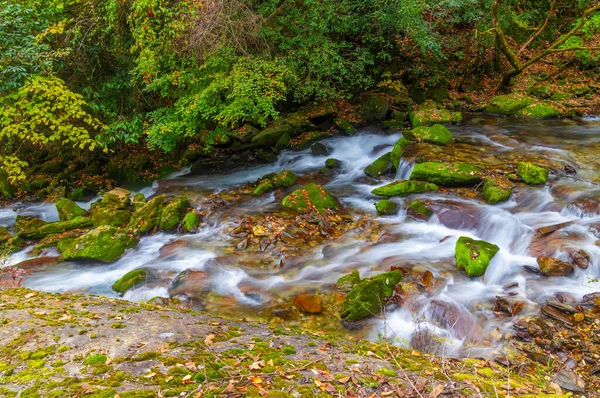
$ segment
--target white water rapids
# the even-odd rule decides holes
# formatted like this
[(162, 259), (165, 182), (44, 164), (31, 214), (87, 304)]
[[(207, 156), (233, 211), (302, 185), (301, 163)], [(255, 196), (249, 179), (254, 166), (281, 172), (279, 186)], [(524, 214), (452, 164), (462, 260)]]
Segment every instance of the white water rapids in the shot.
[[(507, 285), (517, 283), (510, 290), (511, 299), (526, 303), (522, 314), (535, 313), (539, 304), (560, 292), (578, 299), (585, 294), (600, 291), (600, 261), (600, 213), (598, 203), (600, 196), (600, 178), (600, 119), (592, 117), (580, 120), (530, 121), (523, 119), (499, 119), (476, 116), (451, 129), (455, 137), (474, 143), (488, 153), (522, 152), (578, 166), (577, 179), (554, 176), (546, 186), (517, 188), (508, 202), (493, 206), (439, 192), (392, 199), (400, 204), (398, 215), (378, 218), (392, 238), (379, 243), (347, 239), (329, 242), (316, 253), (303, 257), (301, 267), (279, 272), (255, 271), (213, 261), (232, 243), (225, 230), (234, 225), (231, 220), (212, 215), (199, 233), (181, 236), (161, 234), (143, 238), (139, 246), (113, 264), (105, 265), (70, 262), (43, 269), (26, 278), (24, 285), (30, 288), (56, 292), (74, 291), (115, 296), (110, 286), (127, 271), (142, 267), (155, 268), (169, 282), (186, 269), (209, 271), (211, 291), (217, 295), (233, 297), (244, 311), (253, 312), (262, 306), (261, 300), (239, 288), (250, 285), (265, 294), (284, 295), (295, 290), (332, 284), (353, 269), (359, 270), (362, 277), (386, 271), (385, 264), (399, 264), (409, 268), (428, 270), (445, 282), (433, 296), (418, 295), (410, 308), (396, 308), (369, 321), (367, 327), (369, 338), (385, 335), (399, 344), (409, 344), (416, 331), (426, 329), (445, 339), (447, 353), (459, 355), (480, 355), (494, 349), (494, 342), (510, 331), (511, 318), (499, 318), (493, 314), (495, 296), (508, 296)], [(370, 193), (375, 186), (366, 183), (363, 169), (395, 144), (401, 133), (387, 135), (377, 130), (366, 130), (353, 137), (337, 137), (323, 141), (331, 150), (330, 157), (342, 160), (343, 170), (324, 186), (349, 208), (368, 212), (377, 217), (373, 203), (378, 199)], [(148, 197), (165, 185), (169, 192), (199, 195), (232, 187), (256, 180), (267, 173), (290, 169), (299, 175), (322, 168), (327, 157), (313, 156), (309, 150), (299, 152), (283, 151), (275, 163), (221, 175), (195, 176), (180, 173), (141, 191)], [(575, 223), (561, 230), (567, 247), (586, 250), (590, 257), (590, 268), (579, 269), (570, 277), (545, 277), (526, 272), (524, 266), (536, 266), (536, 256), (529, 251), (536, 228), (573, 220)], [(468, 278), (454, 267), (454, 246), (460, 236), (482, 239), (501, 247), (483, 278)], [(478, 336), (485, 344), (464, 344), (465, 338), (450, 325), (444, 325), (434, 319), (432, 305), (433, 301), (451, 303), (465, 317), (482, 326)], [(408, 203), (419, 198), (452, 203), (455, 212), (445, 219), (435, 216), (426, 222), (412, 219), (405, 214)], [(0, 209), (0, 225), (12, 225), (17, 214), (38, 216), (48, 221), (58, 220), (53, 204), (16, 204), (11, 209)], [(230, 212), (241, 215), (277, 208), (279, 201), (271, 194), (249, 200)], [(168, 282), (154, 287), (137, 289), (126, 294), (125, 299), (139, 300), (168, 295)], [(186, 246), (176, 247), (174, 255), (162, 256), (158, 252), (165, 244), (181, 239), (187, 241)], [(410, 174), (412, 163), (402, 160), (396, 179), (406, 179)], [(26, 249), (10, 257), (10, 263), (15, 264), (29, 257)], [(554, 256), (567, 261), (564, 245), (550, 253)], [(573, 205), (582, 200), (597, 204), (594, 208)]]

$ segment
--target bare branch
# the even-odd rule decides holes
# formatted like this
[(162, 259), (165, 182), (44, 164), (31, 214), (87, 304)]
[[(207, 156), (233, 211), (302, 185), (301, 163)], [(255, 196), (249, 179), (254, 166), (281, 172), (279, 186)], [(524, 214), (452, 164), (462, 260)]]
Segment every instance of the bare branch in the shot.
[(600, 50), (600, 46), (596, 47), (576, 47), (564, 48), (548, 50), (548, 51), (552, 53), (556, 53), (574, 51), (589, 51)]
[(554, 9), (556, 4), (556, 0), (553, 0), (550, 6), (550, 9), (544, 22), (540, 28), (531, 36), (523, 46), (519, 49), (518, 54), (522, 53), (545, 29), (547, 26), (549, 22), (550, 18), (554, 13)]

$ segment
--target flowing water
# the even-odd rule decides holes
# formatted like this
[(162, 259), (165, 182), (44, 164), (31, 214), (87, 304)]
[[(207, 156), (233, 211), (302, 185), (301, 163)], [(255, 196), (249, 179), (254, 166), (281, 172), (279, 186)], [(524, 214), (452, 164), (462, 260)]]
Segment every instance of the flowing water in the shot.
[[(400, 204), (400, 211), (395, 216), (377, 217), (373, 204), (377, 199), (369, 191), (390, 180), (375, 185), (364, 177), (363, 169), (379, 156), (390, 150), (401, 135), (370, 129), (352, 137), (337, 137), (323, 141), (331, 150), (330, 156), (342, 161), (344, 169), (326, 182), (325, 187), (338, 198), (355, 217), (367, 215), (382, 225), (383, 238), (376, 241), (349, 235), (322, 245), (295, 260), (293, 267), (252, 268), (239, 266), (235, 261), (219, 261), (235, 251), (229, 232), (238, 217), (277, 211), (280, 201), (272, 193), (258, 198), (247, 198), (233, 208), (226, 206), (207, 215), (199, 233), (186, 235), (159, 234), (143, 238), (139, 246), (111, 265), (101, 265), (69, 262), (42, 269), (25, 279), (24, 285), (31, 288), (57, 292), (74, 291), (113, 296), (112, 283), (128, 271), (141, 267), (153, 268), (160, 272), (162, 282), (129, 291), (124, 298), (132, 300), (146, 300), (155, 296), (168, 297), (170, 283), (182, 271), (189, 269), (204, 271), (209, 275), (208, 287), (203, 290), (205, 309), (216, 314), (227, 314), (252, 318), (253, 314), (269, 318), (273, 304), (301, 291), (333, 292), (336, 279), (357, 268), (362, 276), (374, 275), (396, 265), (419, 271), (430, 270), (438, 282), (432, 292), (412, 294), (409, 304), (390, 308), (385, 315), (371, 318), (360, 332), (373, 339), (383, 335), (407, 346), (420, 330), (427, 330), (444, 339), (446, 353), (457, 355), (482, 355), (492, 352), (511, 330), (512, 318), (494, 315), (495, 296), (503, 296), (524, 303), (522, 314), (533, 314), (544, 301), (559, 293), (577, 299), (586, 294), (600, 290), (600, 284), (595, 281), (600, 275), (600, 119), (592, 117), (576, 120), (535, 121), (515, 118), (495, 118), (471, 114), (462, 125), (450, 128), (465, 154), (502, 168), (509, 159), (524, 158), (560, 167), (573, 166), (578, 170), (575, 176), (553, 176), (546, 186), (516, 187), (510, 201), (495, 206), (487, 205), (479, 199), (444, 191), (392, 199)], [(276, 163), (220, 175), (192, 176), (185, 170), (142, 190), (147, 197), (157, 193), (185, 194), (202, 210), (204, 196), (256, 180), (267, 173), (290, 169), (300, 176), (312, 173), (324, 166), (326, 157), (313, 155), (308, 151), (282, 152)], [(454, 246), (460, 235), (482, 239), (501, 247), (483, 278), (469, 278), (454, 268)], [(536, 266), (536, 256), (542, 254), (567, 260), (569, 251), (584, 249), (590, 256), (589, 269), (579, 269), (570, 277), (543, 277), (527, 271), (523, 266)], [(58, 220), (53, 204), (17, 204), (13, 208), (0, 210), (0, 225), (11, 225), (17, 214), (35, 215), (49, 221)], [(428, 221), (415, 220), (406, 215), (407, 204), (416, 198), (429, 200), (441, 209)], [(573, 220), (577, 221), (544, 240), (535, 234), (539, 227)], [(412, 161), (402, 160), (396, 179), (406, 179), (410, 175)], [(28, 258), (27, 249), (9, 259), (12, 264)], [(459, 155), (441, 147), (440, 158)], [(277, 264), (281, 258), (273, 257), (265, 261)], [(59, 254), (50, 250), (46, 255)], [(444, 313), (455, 314), (445, 318)]]

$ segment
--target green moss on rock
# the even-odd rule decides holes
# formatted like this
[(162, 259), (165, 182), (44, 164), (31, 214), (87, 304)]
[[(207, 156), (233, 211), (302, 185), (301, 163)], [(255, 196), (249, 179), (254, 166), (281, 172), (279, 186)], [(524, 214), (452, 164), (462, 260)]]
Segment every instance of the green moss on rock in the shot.
[(144, 206), (147, 202), (147, 200), (144, 195), (145, 194), (140, 193), (136, 193), (138, 194), (135, 194), (132, 200), (134, 210), (137, 210)]
[(447, 145), (453, 142), (453, 137), (451, 133), (444, 125), (439, 124), (435, 124), (430, 127), (424, 126), (420, 126), (412, 129), (412, 130), (404, 132), (403, 134), (406, 139), (414, 141), (421, 141), (428, 142), (440, 145)]
[(426, 162), (415, 165), (410, 177), (413, 180), (418, 180), (433, 183), (442, 186), (457, 186), (472, 185), (478, 183), (481, 179), (481, 171), (478, 167), (464, 163), (452, 163)]
[(367, 122), (376, 122), (383, 121), (387, 116), (387, 114), (390, 108), (390, 102), (386, 99), (376, 94), (363, 94), (361, 102), (361, 106), (360, 113), (362, 119)]
[(280, 187), (287, 188), (293, 186), (296, 182), (297, 178), (295, 174), (290, 170), (284, 170), (280, 172), (273, 178), (273, 182), (276, 187)]
[(125, 231), (109, 226), (101, 226), (77, 238), (63, 240), (58, 243), (58, 247), (62, 254), (63, 259), (68, 260), (88, 260), (99, 261), (109, 263), (115, 261), (123, 255), (127, 249), (135, 247), (140, 240)]
[(270, 147), (275, 146), (280, 139), (284, 134), (293, 135), (294, 128), (288, 124), (282, 124), (284, 125), (275, 126), (264, 130), (252, 138), (252, 144), (259, 146), (266, 147)]
[(145, 283), (149, 274), (147, 269), (137, 269), (129, 272), (124, 275), (111, 286), (113, 290), (121, 295), (125, 294), (129, 290), (133, 288), (137, 287)]
[(412, 145), (414, 143), (403, 136), (398, 140), (393, 149), (391, 153), (391, 160), (393, 165), (396, 170), (398, 170), (400, 161), (405, 148)]
[(386, 299), (392, 295), (396, 284), (402, 280), (403, 274), (401, 271), (391, 271), (369, 278), (363, 279), (355, 285), (346, 297), (342, 305), (341, 316), (349, 321), (355, 321), (379, 314), (386, 304)]
[(354, 270), (350, 273), (338, 279), (336, 284), (338, 289), (341, 291), (347, 292), (351, 291), (353, 287), (361, 281), (360, 275), (358, 270)]
[(288, 133), (284, 133), (279, 139), (275, 145), (275, 146), (277, 149), (281, 149), (288, 148), (290, 144), (291, 140), (291, 138), (289, 134)]
[(342, 132), (347, 135), (355, 135), (358, 133), (357, 129), (353, 126), (351, 122), (346, 119), (336, 118), (334, 122), (335, 126)]
[(413, 128), (420, 126), (427, 125), (450, 123), (458, 123), (462, 121), (462, 114), (459, 112), (452, 112), (446, 109), (441, 108), (441, 106), (431, 101), (427, 101), (419, 106), (416, 110), (409, 112), (409, 118)]
[(398, 211), (398, 204), (390, 200), (379, 200), (375, 205), (378, 214), (381, 215), (395, 215)]
[(508, 181), (501, 180), (497, 178), (484, 178), (483, 195), (484, 197), (489, 204), (495, 204), (506, 201), (509, 199), (512, 193), (512, 190)]
[(131, 204), (130, 191), (122, 188), (115, 188), (105, 194), (102, 198), (102, 204), (118, 209), (128, 209)]
[(289, 209), (304, 212), (314, 210), (322, 214), (327, 209), (337, 209), (339, 206), (337, 199), (321, 186), (314, 183), (311, 183), (306, 186), (293, 192), (282, 200), (282, 206)]
[(329, 169), (337, 169), (342, 167), (342, 162), (339, 160), (334, 158), (330, 158), (325, 161), (325, 166)]
[(80, 207), (73, 201), (66, 198), (62, 198), (57, 201), (55, 205), (59, 216), (60, 221), (69, 221), (75, 218), (86, 215), (86, 211)]
[(539, 102), (530, 105), (516, 112), (517, 115), (530, 117), (534, 118), (545, 119), (550, 118), (557, 117), (561, 115), (560, 111), (555, 108), (551, 105), (543, 102)]
[(272, 180), (270, 179), (264, 179), (260, 181), (260, 182), (253, 191), (253, 195), (258, 196), (259, 196), (265, 193), (270, 192), (275, 190), (275, 187)]
[(534, 99), (522, 93), (514, 93), (493, 97), (492, 99), (486, 108), (486, 111), (491, 113), (507, 115), (513, 115), (525, 108), (534, 103)]
[(200, 222), (200, 218), (195, 210), (194, 210), (187, 213), (186, 214), (183, 219), (183, 230), (186, 232), (191, 232), (195, 231), (198, 227)]
[(25, 217), (18, 216), (16, 225), (18, 237), (27, 240), (34, 240), (41, 239), (47, 236), (59, 234), (72, 230), (88, 228), (92, 227), (92, 221), (90, 218), (82, 217), (78, 217), (68, 221), (63, 221), (48, 223), (36, 218), (24, 216)]
[(519, 162), (518, 165), (517, 175), (526, 183), (532, 185), (545, 184), (548, 178), (549, 174), (547, 169), (532, 164), (528, 162)]
[(182, 220), (185, 211), (190, 205), (189, 199), (185, 196), (179, 196), (170, 200), (170, 202), (162, 209), (161, 216), (159, 226), (162, 231), (171, 231), (175, 230)]
[(92, 204), (91, 213), (91, 219), (95, 228), (105, 225), (117, 227), (127, 224), (130, 220), (131, 214), (128, 209), (120, 209), (100, 202)]
[(407, 180), (400, 180), (372, 190), (372, 193), (379, 196), (389, 197), (398, 196), (407, 196), (411, 194), (435, 191), (439, 189), (436, 184), (419, 181)]
[(478, 277), (484, 275), (491, 260), (499, 250), (499, 247), (495, 245), (482, 240), (476, 240), (466, 237), (460, 237), (457, 241), (455, 249), (455, 256), (457, 268), (465, 271), (468, 276), (473, 277)]
[(421, 201), (417, 200), (411, 202), (408, 209), (408, 213), (415, 218), (424, 220), (428, 220), (433, 214), (433, 211), (429, 208)]
[(127, 229), (135, 234), (143, 234), (148, 232), (159, 225), (161, 218), (161, 213), (165, 203), (166, 195), (161, 195), (154, 198), (132, 214), (131, 219), (127, 227)]
[(394, 168), (393, 163), (391, 159), (391, 152), (388, 152), (377, 159), (370, 165), (364, 169), (364, 173), (371, 177), (375, 178), (380, 176), (389, 174)]

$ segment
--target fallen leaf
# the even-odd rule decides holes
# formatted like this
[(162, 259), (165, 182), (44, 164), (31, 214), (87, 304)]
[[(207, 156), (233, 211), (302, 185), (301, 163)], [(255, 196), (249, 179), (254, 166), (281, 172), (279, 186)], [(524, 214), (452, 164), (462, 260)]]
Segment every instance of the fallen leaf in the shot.
[(171, 381), (172, 379), (173, 381), (173, 376), (167, 376), (169, 377), (165, 378), (165, 382), (167, 383)]
[(213, 341), (216, 335), (210, 334), (206, 336), (204, 341), (207, 346), (209, 347), (213, 345)]
[(144, 378), (147, 378), (148, 379), (153, 377), (157, 374), (153, 372), (145, 375), (144, 374)]
[(436, 398), (443, 392), (444, 388), (444, 386), (440, 384), (433, 388), (433, 389), (429, 395), (429, 398)]
[(263, 367), (265, 366), (265, 361), (263, 360), (255, 362), (254, 362), (250, 365), (249, 369), (252, 370), (259, 370)]
[(185, 363), (185, 367), (192, 371), (196, 370), (197, 368), (196, 364), (195, 363), (190, 361)]
[(348, 382), (351, 379), (349, 378), (351, 377), (347, 376), (339, 379), (337, 380), (341, 383), (345, 383), (344, 384)]
[(183, 377), (181, 382), (183, 383), (181, 384), (190, 384), (192, 382), (191, 379), (192, 376), (188, 374), (189, 375), (187, 375)]

